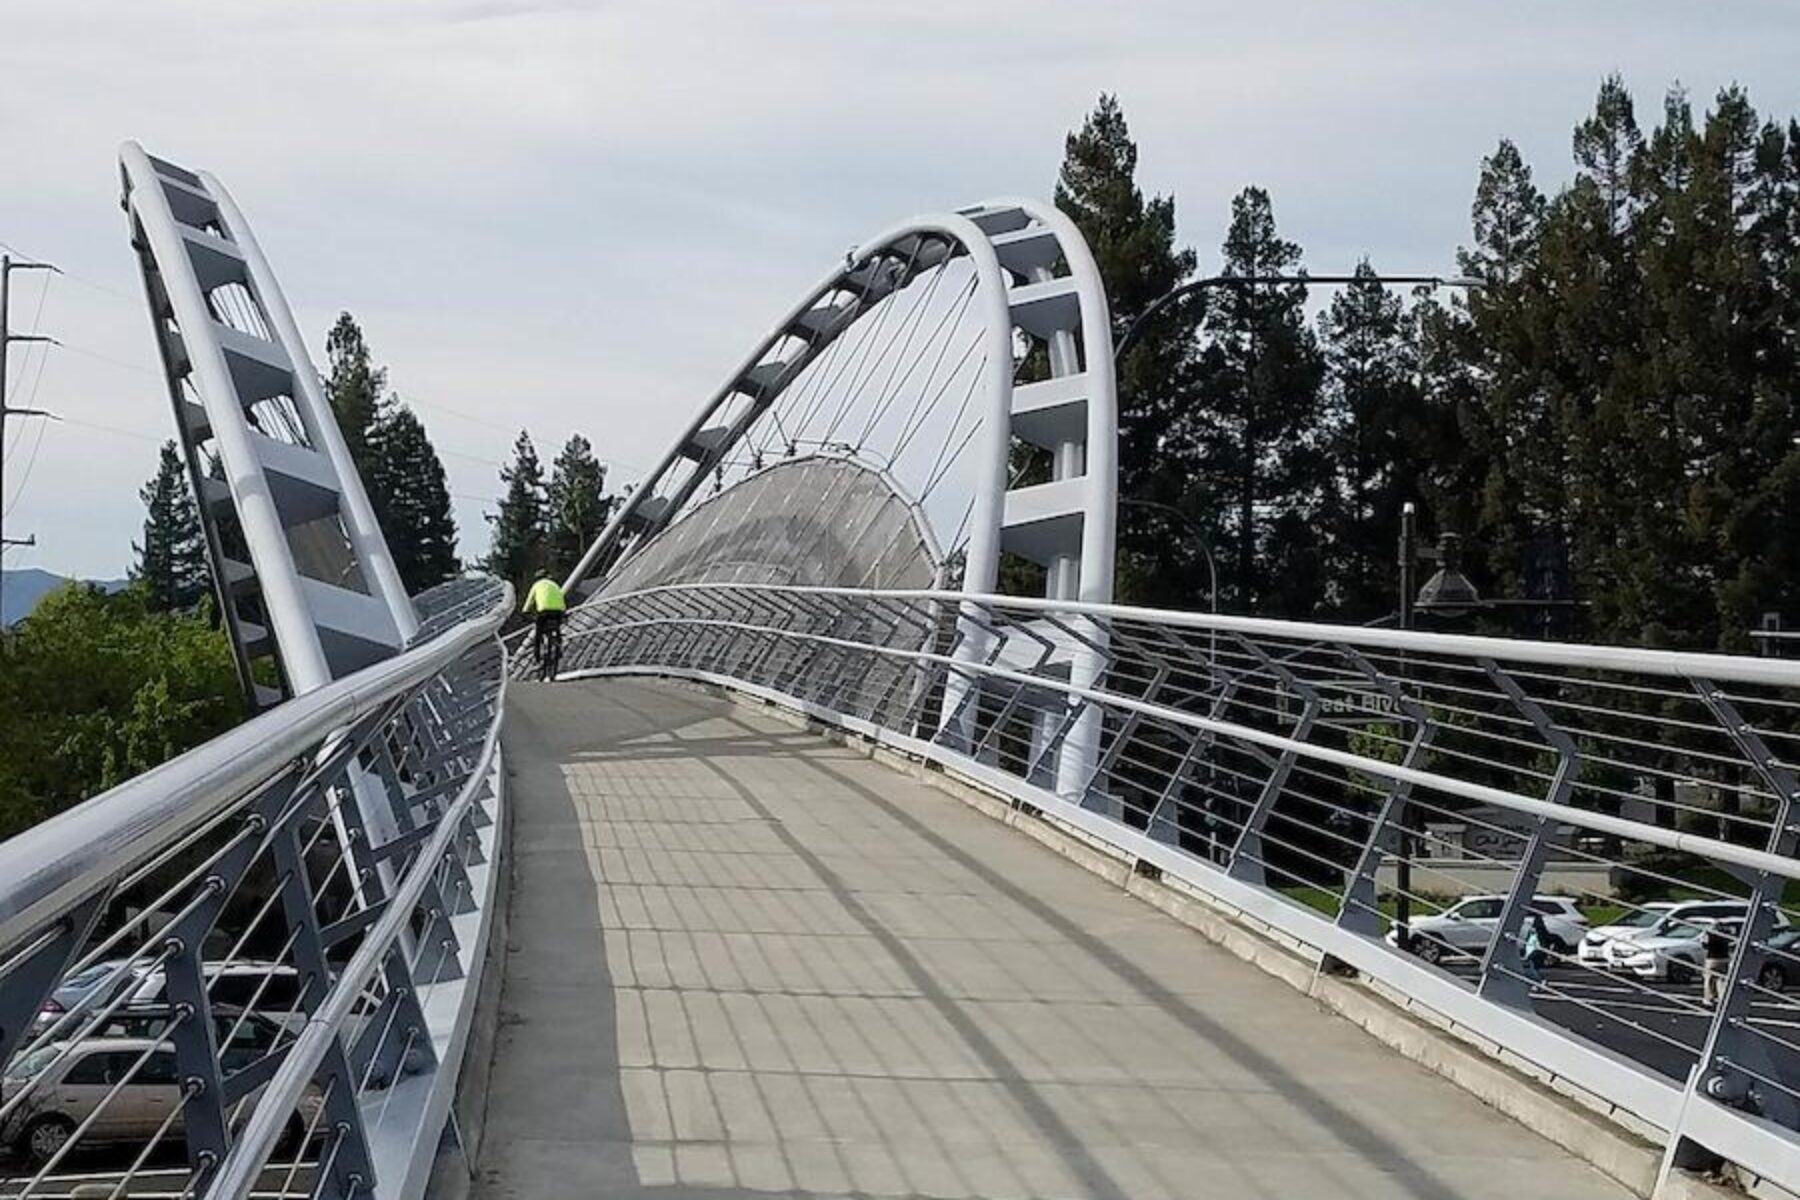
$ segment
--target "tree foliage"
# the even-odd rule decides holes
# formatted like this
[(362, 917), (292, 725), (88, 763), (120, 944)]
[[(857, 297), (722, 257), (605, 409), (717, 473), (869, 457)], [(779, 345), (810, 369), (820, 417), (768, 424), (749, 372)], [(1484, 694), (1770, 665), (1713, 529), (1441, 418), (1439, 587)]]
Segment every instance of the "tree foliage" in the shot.
[[(1203, 347), (1199, 383), (1189, 407), (1199, 460), (1196, 478), (1218, 511), (1233, 565), (1233, 591), (1241, 609), (1281, 615), (1309, 616), (1320, 606), (1325, 552), (1318, 522), (1326, 507), (1329, 474), (1325, 457), (1321, 358), (1316, 338), (1306, 319), (1304, 285), (1251, 283), (1218, 287), (1209, 297), (1200, 332)], [(1249, 280), (1270, 275), (1290, 276), (1303, 271), (1301, 247), (1279, 235), (1269, 195), (1252, 186), (1233, 199), (1231, 221), (1221, 252), (1224, 277)]]
[[(1625, 82), (1610, 76), (1572, 133), (1564, 183), (1548, 193), (1516, 145), (1503, 139), (1479, 165), (1460, 270), (1481, 285), (1464, 293), (1399, 296), (1383, 286), (1370, 263), (1312, 319), (1300, 285), (1219, 283), (1166, 313), (1120, 367), (1121, 598), (1196, 607), (1207, 591), (1204, 557), (1184, 547), (1210, 540), (1232, 605), (1261, 614), (1367, 621), (1392, 614), (1399, 505), (1418, 503), (1422, 530), (1465, 534), (1465, 568), (1492, 597), (1581, 602), (1577, 632), (1597, 640), (1697, 648), (1740, 648), (1764, 611), (1800, 621), (1800, 552), (1790, 535), (1800, 510), (1800, 123), (1761, 118), (1742, 89), (1726, 88), (1702, 114), (1675, 88), (1651, 124), (1641, 122)], [(1145, 200), (1136, 179), (1137, 153), (1116, 100), (1106, 95), (1067, 146), (1057, 198), (1094, 246), (1121, 333), (1153, 300), (1196, 273), (1195, 256), (1175, 244), (1172, 199)], [(1302, 249), (1278, 230), (1271, 197), (1252, 186), (1235, 197), (1218, 273), (1226, 278), (1301, 272)], [(1180, 510), (1189, 526), (1139, 507), (1146, 499)], [(1533, 634), (1560, 628), (1540, 615), (1516, 628)]]
[(387, 387), (386, 370), (375, 365), (362, 330), (350, 313), (342, 311), (327, 336), (326, 346), (328, 365), (327, 392), (341, 432), (355, 466), (365, 480), (369, 478), (373, 463), (370, 435), (381, 415)]
[(548, 566), (549, 537), (548, 496), (542, 465), (528, 432), (522, 429), (514, 445), (512, 460), (499, 473), (506, 490), (495, 513), (489, 515), (493, 539), (484, 569), (522, 589), (540, 569)]
[[(1196, 255), (1176, 245), (1174, 200), (1165, 196), (1146, 197), (1136, 182), (1138, 153), (1117, 98), (1104, 94), (1080, 130), (1067, 137), (1054, 202), (1083, 232), (1107, 286), (1115, 339), (1120, 339), (1156, 300), (1188, 280), (1196, 269)], [(1182, 508), (1197, 453), (1186, 428), (1199, 355), (1177, 310), (1156, 317), (1118, 365), (1121, 495)], [(1204, 505), (1197, 505), (1191, 518), (1207, 526), (1197, 534), (1181, 519), (1151, 505), (1125, 505), (1119, 512), (1120, 597), (1146, 603), (1185, 605), (1193, 599), (1182, 583), (1202, 562), (1209, 523)]]
[(381, 496), (380, 517), (398, 571), (409, 592), (414, 594), (455, 575), (460, 568), (456, 552), (457, 533), (452, 513), (445, 471), (419, 419), (408, 406), (395, 400), (369, 434), (373, 463), (368, 479), (371, 494)]
[(191, 610), (209, 590), (210, 579), (205, 538), (189, 484), (186, 464), (172, 439), (161, 446), (157, 474), (139, 491), (146, 508), (142, 544), (134, 543), (136, 561), (130, 577), (144, 586), (147, 602), (154, 611)]
[(7, 837), (227, 730), (242, 718), (242, 704), (227, 638), (210, 618), (208, 599), (196, 613), (159, 609), (145, 578), (110, 596), (91, 584), (68, 584), (49, 594), (6, 637), (5, 669), (0, 672), (0, 837)]
[(453, 576), (460, 568), (456, 553), (457, 534), (444, 469), (419, 416), (387, 388), (387, 371), (375, 363), (363, 332), (350, 313), (343, 312), (328, 335), (326, 344), (329, 372), (325, 386), (341, 432), (408, 592), (416, 593)]
[(610, 517), (615, 502), (605, 494), (606, 469), (597, 459), (587, 438), (579, 434), (572, 434), (555, 460), (546, 493), (547, 552), (550, 569), (560, 576), (572, 569)]

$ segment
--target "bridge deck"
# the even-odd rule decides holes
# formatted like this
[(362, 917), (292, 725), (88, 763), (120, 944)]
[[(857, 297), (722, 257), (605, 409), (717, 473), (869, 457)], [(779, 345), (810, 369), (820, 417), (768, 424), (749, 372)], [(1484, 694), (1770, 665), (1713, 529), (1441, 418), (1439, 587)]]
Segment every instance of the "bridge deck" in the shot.
[(479, 1196), (714, 1197), (759, 1196), (1130, 1197), (1624, 1197), (1605, 1178), (1141, 903), (948, 797), (817, 737), (697, 692), (660, 684), (611, 681), (515, 689), (509, 701), (509, 754), (514, 777), (516, 891)]

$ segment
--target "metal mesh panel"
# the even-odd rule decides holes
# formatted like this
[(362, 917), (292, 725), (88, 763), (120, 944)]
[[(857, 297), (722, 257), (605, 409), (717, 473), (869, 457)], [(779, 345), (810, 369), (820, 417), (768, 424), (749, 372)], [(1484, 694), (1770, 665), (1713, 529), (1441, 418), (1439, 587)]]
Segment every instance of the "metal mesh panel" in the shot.
[(895, 588), (933, 586), (943, 559), (921, 512), (882, 472), (848, 459), (812, 456), (782, 462), (710, 497), (625, 564), (605, 584), (602, 594), (615, 595), (675, 583), (754, 583)]

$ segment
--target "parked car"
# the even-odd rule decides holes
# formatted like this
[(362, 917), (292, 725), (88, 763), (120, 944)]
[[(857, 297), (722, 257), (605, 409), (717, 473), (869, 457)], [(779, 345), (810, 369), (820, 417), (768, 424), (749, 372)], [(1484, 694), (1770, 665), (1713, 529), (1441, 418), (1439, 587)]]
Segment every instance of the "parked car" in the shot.
[[(1678, 904), (1655, 925), (1626, 938), (1615, 939), (1606, 946), (1606, 967), (1650, 979), (1683, 983), (1698, 977), (1704, 960), (1703, 935), (1709, 927), (1718, 927), (1735, 941), (1748, 914), (1748, 905), (1741, 901), (1707, 901)], [(1773, 920), (1777, 931), (1788, 929), (1789, 921), (1782, 909), (1773, 908)]]
[[(294, 1027), (304, 1023), (304, 1014), (297, 1010), (301, 978), (292, 966), (255, 960), (235, 960), (227, 963), (209, 962), (202, 965), (211, 1003), (241, 1009), (253, 1008), (279, 1022)], [(118, 969), (119, 959), (93, 965), (68, 977), (44, 1004), (35, 1021), (40, 1030), (54, 1023), (65, 1012), (80, 1005), (96, 1011), (122, 991), (127, 993), (126, 1004), (136, 1006), (166, 1003), (167, 976), (162, 968), (132, 967), (111, 985), (105, 998), (94, 995)]]
[(1665, 981), (1678, 984), (1691, 982), (1699, 977), (1703, 966), (1705, 937), (1714, 928), (1735, 940), (1742, 928), (1742, 918), (1701, 917), (1686, 918), (1666, 917), (1655, 926), (1632, 937), (1614, 940), (1607, 947), (1608, 967), (1652, 981)]
[(1635, 936), (1655, 926), (1678, 907), (1674, 902), (1651, 902), (1638, 909), (1629, 912), (1616, 921), (1589, 931), (1583, 938), (1578, 948), (1578, 962), (1588, 965), (1603, 966), (1607, 963), (1606, 948), (1611, 941)]
[[(298, 1007), (302, 979), (293, 967), (283, 964), (252, 960), (237, 960), (226, 963), (211, 962), (201, 965), (211, 1003), (242, 1009), (251, 1008), (282, 1024), (297, 1026), (304, 1023), (305, 1015)], [(158, 968), (141, 974), (132, 989), (129, 1003), (138, 1005), (167, 1002), (167, 981), (164, 969)]]
[(67, 976), (44, 1003), (36, 1019), (35, 1026), (39, 1031), (48, 1027), (70, 1010), (83, 1006), (87, 1000), (122, 964), (124, 960), (112, 959), (92, 964)]
[(1767, 955), (1758, 973), (1758, 983), (1768, 991), (1781, 992), (1800, 979), (1800, 928), (1785, 928), (1774, 934), (1764, 944)]
[[(49, 1161), (91, 1117), (81, 1135), (81, 1145), (148, 1142), (167, 1126), (170, 1139), (183, 1135), (183, 1099), (173, 1046), (152, 1038), (106, 1037), (45, 1046), (9, 1063), (0, 1082), (0, 1104), (27, 1093), (0, 1126), (0, 1140), (40, 1164)], [(288, 1123), (287, 1140), (291, 1149), (314, 1118), (322, 1102), (315, 1088), (307, 1093)], [(252, 1092), (242, 1103), (246, 1114), (259, 1092)]]
[[(1595, 931), (1588, 938), (1617, 929), (1590, 949), (1588, 940), (1584, 939), (1581, 956), (1581, 962), (1612, 965), (1606, 950), (1607, 943), (1622, 938), (1636, 938), (1647, 934), (1665, 921), (1726, 920), (1741, 920), (1748, 915), (1748, 902), (1729, 900), (1690, 900), (1647, 904), (1641, 910), (1613, 925)], [(1778, 924), (1786, 925), (1785, 917), (1777, 914)], [(1659, 914), (1653, 920), (1646, 916), (1654, 910)]]
[[(1506, 900), (1504, 896), (1488, 895), (1467, 897), (1438, 914), (1412, 921), (1410, 926), (1416, 953), (1428, 962), (1435, 962), (1448, 955), (1481, 955), (1491, 942)], [(1554, 953), (1567, 953), (1575, 948), (1587, 934), (1587, 920), (1571, 897), (1539, 895), (1529, 901), (1530, 909), (1542, 917), (1548, 934), (1548, 950)], [(1390, 944), (1398, 944), (1397, 930), (1391, 929), (1387, 937)]]
[[(222, 1068), (230, 1074), (259, 1060), (282, 1045), (292, 1042), (296, 1035), (276, 1020), (260, 1012), (247, 1012), (234, 1006), (216, 1005), (210, 1007)], [(116, 1038), (161, 1039), (180, 1013), (175, 1005), (158, 1004), (126, 1004), (92, 1028), (83, 1032), (82, 1040)]]

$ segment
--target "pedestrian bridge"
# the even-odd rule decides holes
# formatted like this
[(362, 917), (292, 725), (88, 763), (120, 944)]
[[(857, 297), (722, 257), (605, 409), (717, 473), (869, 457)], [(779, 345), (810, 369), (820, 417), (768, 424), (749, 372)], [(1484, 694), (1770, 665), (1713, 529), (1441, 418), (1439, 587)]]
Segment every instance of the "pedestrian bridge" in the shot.
[(475, 1194), (486, 1197), (1093, 1197), (1113, 1200), (1223, 1196), (1406, 1198), (1625, 1197), (1620, 1185), (1110, 883), (939, 788), (767, 710), (686, 684), (603, 680), (516, 689), (508, 707), (514, 878), (503, 991)]
[(1081, 232), (1054, 207), (1010, 199), (904, 222), (855, 249), (768, 332), (609, 520), (574, 570), (560, 667), (534, 663), (514, 630), (512, 585), (475, 574), (408, 594), (290, 311), (242, 214), (217, 180), (124, 147), (125, 211), (249, 717), (238, 728), (0, 845), (0, 1195), (405, 1200), (427, 1197), (1296, 1197), (1684, 1197), (1704, 1169), (1773, 1200), (1800, 1190), (1800, 663), (1129, 607), (1112, 602), (1119, 436), (1109, 304)]

